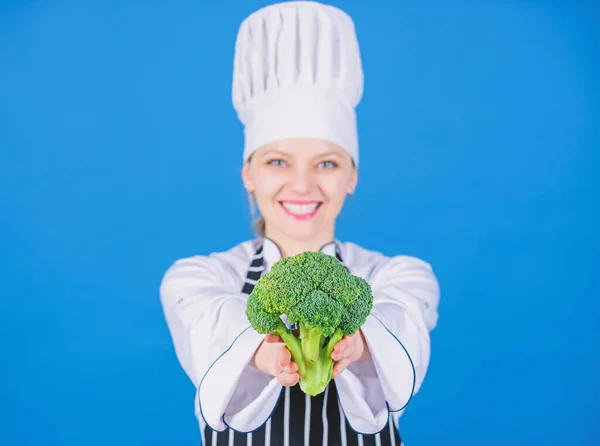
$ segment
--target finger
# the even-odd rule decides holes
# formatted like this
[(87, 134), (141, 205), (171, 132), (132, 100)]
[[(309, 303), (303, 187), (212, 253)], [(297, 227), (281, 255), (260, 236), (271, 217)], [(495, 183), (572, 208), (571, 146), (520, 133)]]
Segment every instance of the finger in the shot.
[(293, 386), (297, 384), (299, 380), (299, 376), (298, 373), (282, 373), (277, 376), (277, 378), (278, 382), (283, 385), (286, 386)]
[(297, 372), (298, 368), (297, 364), (294, 362), (290, 362), (287, 366), (283, 367), (283, 372), (288, 373), (293, 373)]
[(279, 362), (280, 367), (284, 368), (290, 364), (291, 360), (291, 354), (288, 349), (283, 349), (281, 353), (280, 359)]
[(282, 342), (282, 341), (281, 337), (276, 334), (272, 333), (268, 333), (264, 338), (264, 342), (269, 343), (275, 343)]
[(334, 351), (340, 353), (344, 353), (352, 344), (353, 339), (353, 335), (345, 335), (344, 338), (337, 343), (334, 348)]
[(334, 366), (332, 373), (332, 378), (336, 378), (338, 376), (347, 368), (351, 361), (347, 360), (343, 360), (341, 361), (336, 363)]
[(334, 361), (339, 361), (345, 359), (351, 358), (354, 353), (354, 348), (350, 346), (346, 346), (348, 347), (343, 347), (338, 350), (339, 351), (334, 351), (331, 356)]

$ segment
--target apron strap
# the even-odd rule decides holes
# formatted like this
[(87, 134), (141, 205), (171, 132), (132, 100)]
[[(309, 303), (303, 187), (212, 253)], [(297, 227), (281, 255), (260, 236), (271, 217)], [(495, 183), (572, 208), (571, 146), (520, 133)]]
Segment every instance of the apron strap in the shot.
[(242, 293), (248, 295), (251, 293), (256, 283), (263, 273), (265, 268), (264, 265), (263, 246), (261, 243), (257, 248), (248, 269), (245, 281), (242, 289)]

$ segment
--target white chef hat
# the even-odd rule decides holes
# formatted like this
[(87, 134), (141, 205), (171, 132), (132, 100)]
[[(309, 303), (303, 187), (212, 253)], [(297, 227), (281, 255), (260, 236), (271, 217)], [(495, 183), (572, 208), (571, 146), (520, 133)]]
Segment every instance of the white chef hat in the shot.
[(235, 47), (232, 99), (239, 118), (244, 126), (245, 141), (244, 162), (259, 147), (275, 140), (296, 137), (322, 138), (337, 144), (349, 152), (358, 166), (358, 137), (355, 109), (363, 95), (363, 73), (358, 42), (353, 21), (346, 13), (334, 7), (311, 1), (290, 1), (270, 5), (255, 12), (245, 19), (240, 26)]

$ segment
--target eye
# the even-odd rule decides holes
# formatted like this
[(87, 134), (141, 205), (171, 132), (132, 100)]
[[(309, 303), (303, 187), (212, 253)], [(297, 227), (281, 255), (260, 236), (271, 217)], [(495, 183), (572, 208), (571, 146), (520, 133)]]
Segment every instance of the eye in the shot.
[(324, 161), (319, 164), (320, 167), (329, 168), (333, 168), (337, 167), (337, 164), (335, 162), (331, 161)]
[(281, 167), (285, 165), (285, 161), (281, 159), (272, 159), (267, 162), (267, 164), (274, 166)]

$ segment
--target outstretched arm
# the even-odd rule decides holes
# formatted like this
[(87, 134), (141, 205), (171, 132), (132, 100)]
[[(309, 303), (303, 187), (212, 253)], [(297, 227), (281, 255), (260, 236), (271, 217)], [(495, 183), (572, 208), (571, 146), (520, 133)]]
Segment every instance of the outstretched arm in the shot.
[(401, 411), (422, 385), (430, 360), (430, 331), (434, 329), (438, 319), (439, 285), (429, 264), (412, 257), (399, 256), (388, 259), (380, 265), (368, 279), (371, 286), (374, 298), (372, 313), (360, 330), (352, 336), (345, 336), (336, 347), (333, 354), (337, 369), (336, 382), (340, 395), (340, 401), (352, 427), (359, 432), (372, 433), (381, 429), (388, 420), (389, 411)]
[(197, 390), (196, 415), (202, 418), (212, 429), (222, 431), (229, 425), (240, 431), (250, 431), (260, 426), (275, 405), (281, 389), (279, 382), (271, 376), (250, 365), (255, 353), (265, 337), (253, 330), (245, 316), (246, 297), (234, 287), (238, 281), (219, 260), (209, 257), (198, 256), (179, 260), (174, 263), (164, 275), (160, 288), (161, 302), (178, 360)]

